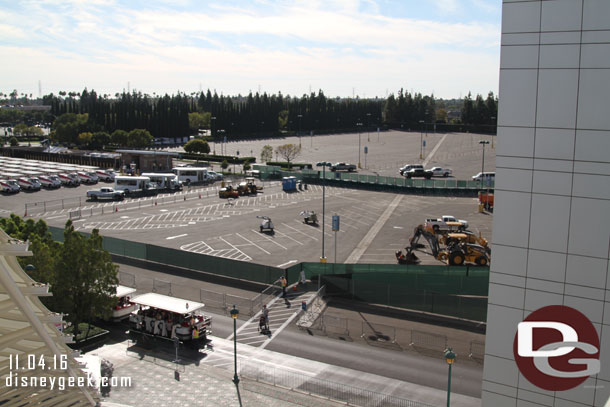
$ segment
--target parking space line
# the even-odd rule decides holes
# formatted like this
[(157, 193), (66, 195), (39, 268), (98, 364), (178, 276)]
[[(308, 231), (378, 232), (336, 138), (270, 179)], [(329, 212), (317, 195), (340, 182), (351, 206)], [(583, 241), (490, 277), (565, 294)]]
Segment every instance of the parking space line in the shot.
[(320, 240), (303, 232), (293, 227), (292, 227), (285, 223), (283, 223), (281, 224), (303, 235), (316, 241)]
[[(271, 242), (284, 249), (284, 250), (288, 250), (286, 247), (274, 241), (274, 240), (263, 234), (261, 234), (261, 236)], [(256, 234), (258, 234), (258, 232), (252, 229), (251, 230), (252, 232)]]
[[(267, 254), (272, 254), (256, 244), (252, 241), (242, 236), (241, 234), (237, 233), (235, 234), (244, 240), (251, 243), (253, 245), (258, 248), (262, 251), (266, 253)], [(221, 239), (226, 242), (224, 239), (220, 238)], [(229, 244), (228, 241), (227, 244)]]
[(274, 232), (276, 233), (291, 240), (292, 240), (298, 244), (302, 246), (303, 244), (303, 243), (295, 239), (288, 235), (281, 232)]

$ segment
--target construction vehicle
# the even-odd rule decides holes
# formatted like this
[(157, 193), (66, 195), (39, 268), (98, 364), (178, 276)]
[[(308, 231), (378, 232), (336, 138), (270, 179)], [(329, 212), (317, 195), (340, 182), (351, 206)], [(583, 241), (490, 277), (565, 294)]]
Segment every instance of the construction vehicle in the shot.
[(317, 214), (313, 211), (303, 211), (299, 214), (304, 218), (303, 222), (306, 224), (318, 225), (318, 219)]
[(221, 188), (219, 191), (219, 197), (222, 198), (235, 198), (239, 197), (240, 194), (238, 190), (234, 188), (233, 187), (230, 183), (227, 183), (225, 187)]
[(262, 219), (260, 226), (260, 232), (262, 233), (266, 231), (267, 231), (273, 234), (274, 232), (274, 226), (270, 218), (266, 216), (264, 216), (258, 215), (257, 218)]
[[(422, 225), (418, 225), (415, 229), (413, 235), (409, 240), (409, 245), (405, 249), (405, 254), (398, 250), (395, 254), (399, 264), (417, 264), (421, 261), (414, 253), (415, 250), (424, 246), (418, 242), (423, 235), (430, 247), (432, 256), (437, 259), (450, 265), (462, 265), (465, 263), (473, 263), (480, 266), (485, 266), (489, 264), (489, 256), (490, 250), (486, 240), (471, 233), (448, 233), (437, 239), (437, 234)], [(445, 248), (441, 248), (441, 243), (445, 245)]]
[(246, 176), (245, 181), (249, 187), (252, 191), (257, 191), (253, 193), (255, 193), (263, 190), (264, 187), (261, 185), (256, 185), (256, 179), (253, 177), (247, 177)]

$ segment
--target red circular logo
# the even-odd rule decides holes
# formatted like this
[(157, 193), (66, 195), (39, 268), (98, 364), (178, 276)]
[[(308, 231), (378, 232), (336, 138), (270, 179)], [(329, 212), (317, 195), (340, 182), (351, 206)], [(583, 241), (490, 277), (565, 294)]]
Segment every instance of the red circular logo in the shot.
[(589, 376), (599, 373), (599, 357), (600, 341), (594, 326), (587, 317), (577, 310), (570, 307), (558, 305), (554, 305), (541, 308), (531, 313), (519, 326), (514, 338), (513, 349), (515, 360), (519, 369), (525, 378), (536, 386), (549, 391), (564, 391), (575, 387), (583, 383)]

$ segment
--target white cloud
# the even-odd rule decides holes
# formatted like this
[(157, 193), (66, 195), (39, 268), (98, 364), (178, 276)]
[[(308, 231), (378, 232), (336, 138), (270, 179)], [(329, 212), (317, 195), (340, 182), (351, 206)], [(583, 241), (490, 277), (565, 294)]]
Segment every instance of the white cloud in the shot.
[[(73, 0), (68, 5), (62, 0), (50, 8), (44, 3), (36, 3), (22, 12), (1, 10), (0, 35), (19, 47), (0, 46), (0, 58), (11, 61), (0, 80), (0, 90), (14, 87), (11, 83), (30, 84), (34, 91), (38, 78), (67, 90), (96, 89), (101, 93), (120, 91), (128, 81), (143, 90), (174, 92), (179, 89), (189, 92), (202, 84), (226, 93), (245, 93), (262, 83), (265, 90), (300, 95), (307, 92), (310, 83), (315, 91), (321, 87), (327, 95), (348, 96), (354, 86), (360, 94), (384, 96), (387, 88), (391, 93), (404, 86), (426, 93), (436, 89), (438, 95), (455, 98), (462, 92), (485, 93), (496, 90), (499, 60), (499, 28), (497, 24), (471, 22), (453, 23), (380, 15), (378, 5), (372, 0), (298, 0), (279, 3), (259, 1), (260, 8), (239, 8), (215, 4), (206, 5), (205, 10), (175, 11), (165, 7), (136, 10), (99, 0), (94, 4), (85, 1)], [(27, 12), (30, 26), (34, 28), (30, 40), (17, 24), (11, 26), (11, 22), (23, 21)], [(434, 0), (450, 8), (454, 1)]]

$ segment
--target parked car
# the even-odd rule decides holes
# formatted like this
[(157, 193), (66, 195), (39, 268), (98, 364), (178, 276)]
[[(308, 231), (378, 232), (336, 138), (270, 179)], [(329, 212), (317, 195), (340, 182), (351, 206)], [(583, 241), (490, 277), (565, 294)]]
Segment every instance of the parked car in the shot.
[(45, 176), (39, 176), (38, 178), (42, 186), (46, 188), (57, 188), (61, 187), (61, 182), (58, 177), (53, 175), (49, 176), (43, 175)]
[(222, 180), (224, 177), (222, 173), (218, 173), (214, 171), (210, 171), (209, 169), (208, 173), (208, 177), (209, 176), (211, 180)]
[(452, 175), (452, 169), (448, 168), (436, 167), (434, 167), (429, 170), (431, 171), (433, 176), (438, 177), (447, 177), (451, 175)]
[(420, 168), (420, 166), (423, 170), (423, 166), (420, 164), (407, 164), (399, 169), (400, 176), (401, 175), (405, 175), (406, 172), (413, 168)]
[(87, 191), (87, 197), (93, 200), (104, 199), (123, 200), (125, 195), (123, 191), (118, 191), (108, 187), (104, 187), (97, 190), (91, 190)]
[(16, 180), (10, 179), (6, 180), (0, 180), (0, 190), (3, 192), (12, 193), (16, 193), (20, 191), (20, 189), (21, 189)]
[(68, 186), (76, 186), (80, 185), (80, 180), (77, 175), (73, 173), (67, 174), (63, 173), (58, 175), (58, 177), (63, 185)]
[(91, 172), (79, 171), (77, 174), (79, 178), (82, 183), (90, 184), (94, 184), (98, 182), (98, 177), (95, 172)]
[(114, 181), (116, 174), (111, 170), (98, 170), (95, 172), (99, 180), (107, 182), (114, 182)]
[(334, 164), (330, 167), (331, 172), (332, 171), (343, 171), (352, 172), (357, 170), (357, 166), (353, 164), (349, 164), (344, 162), (339, 162)]
[(428, 179), (432, 178), (433, 174), (430, 170), (425, 170), (423, 166), (424, 165), (413, 165), (409, 170), (403, 173), (404, 176), (408, 178), (421, 177)]
[(17, 180), (17, 182), (21, 188), (21, 189), (26, 190), (33, 191), (37, 191), (41, 189), (41, 184), (37, 178), (30, 178), (22, 177)]
[(495, 181), (495, 172), (480, 172), (471, 178), (474, 180), (477, 181), (482, 181), (484, 185)]

